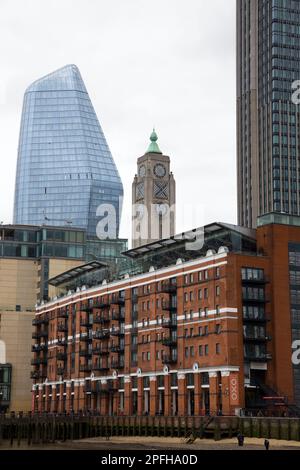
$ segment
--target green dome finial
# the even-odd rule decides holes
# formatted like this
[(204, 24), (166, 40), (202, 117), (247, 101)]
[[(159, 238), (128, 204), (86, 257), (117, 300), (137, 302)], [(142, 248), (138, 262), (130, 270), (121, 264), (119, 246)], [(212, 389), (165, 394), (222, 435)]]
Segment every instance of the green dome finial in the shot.
[(161, 150), (160, 150), (158, 145), (157, 143), (158, 137), (154, 128), (153, 131), (150, 137), (150, 140), (151, 142), (146, 153), (157, 153), (162, 154)]

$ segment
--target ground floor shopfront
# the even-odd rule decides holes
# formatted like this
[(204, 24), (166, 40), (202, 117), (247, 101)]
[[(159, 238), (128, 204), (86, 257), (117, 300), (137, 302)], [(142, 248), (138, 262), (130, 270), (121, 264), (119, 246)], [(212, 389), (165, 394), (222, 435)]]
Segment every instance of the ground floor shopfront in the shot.
[(127, 416), (138, 415), (192, 416), (211, 415), (235, 415), (244, 405), (244, 397), (240, 390), (239, 377), (237, 371), (215, 371), (213, 372), (165, 373), (164, 375), (139, 375), (123, 377), (101, 378), (96, 377), (35, 385), (33, 389), (33, 409), (37, 412), (69, 413), (71, 412), (90, 411), (105, 415)]

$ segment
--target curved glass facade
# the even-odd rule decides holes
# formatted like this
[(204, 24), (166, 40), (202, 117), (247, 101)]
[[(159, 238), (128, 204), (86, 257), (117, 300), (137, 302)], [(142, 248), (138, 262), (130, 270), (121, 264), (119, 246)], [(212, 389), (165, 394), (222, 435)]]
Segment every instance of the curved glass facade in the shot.
[(116, 232), (118, 236), (123, 192), (122, 182), (90, 99), (78, 69), (75, 65), (68, 65), (34, 82), (25, 92), (20, 133), (15, 191), (14, 216), (14, 224), (53, 225), (73, 224), (72, 226), (85, 228), (90, 236), (96, 236), (96, 226), (101, 218), (96, 216), (97, 208), (102, 204), (112, 204), (116, 211)]

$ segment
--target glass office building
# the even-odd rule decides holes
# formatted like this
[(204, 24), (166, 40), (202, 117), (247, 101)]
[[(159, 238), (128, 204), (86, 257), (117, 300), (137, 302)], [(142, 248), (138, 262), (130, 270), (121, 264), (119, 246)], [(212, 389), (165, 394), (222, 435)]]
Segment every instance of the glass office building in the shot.
[(14, 223), (37, 225), (43, 224), (60, 226), (70, 224), (74, 227), (84, 228), (89, 236), (95, 236), (97, 224), (101, 217), (96, 215), (98, 207), (103, 204), (111, 204), (115, 210), (115, 231), (118, 237), (123, 191), (122, 182), (90, 99), (78, 69), (75, 65), (68, 65), (34, 82), (25, 92), (20, 133), (15, 191), (14, 216)]
[(250, 227), (256, 226), (258, 216), (275, 211), (288, 213), (294, 215), (300, 215), (300, 106), (293, 102), (293, 83), (300, 78), (300, 0), (237, 0), (237, 126), (238, 146), (237, 150), (238, 160), (238, 224)]

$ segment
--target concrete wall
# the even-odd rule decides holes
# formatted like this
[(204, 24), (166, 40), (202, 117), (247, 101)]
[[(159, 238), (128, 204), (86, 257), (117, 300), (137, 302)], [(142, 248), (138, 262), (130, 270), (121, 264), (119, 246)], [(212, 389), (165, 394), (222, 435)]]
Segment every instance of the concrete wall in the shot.
[(31, 395), (32, 381), (30, 377), (32, 352), (31, 351), (33, 326), (32, 321), (34, 317), (34, 312), (20, 312), (2, 311), (0, 314), (0, 341), (5, 342), (6, 356), (6, 362), (12, 364), (12, 378), (11, 401), (10, 411), (30, 411), (31, 407)]

